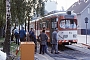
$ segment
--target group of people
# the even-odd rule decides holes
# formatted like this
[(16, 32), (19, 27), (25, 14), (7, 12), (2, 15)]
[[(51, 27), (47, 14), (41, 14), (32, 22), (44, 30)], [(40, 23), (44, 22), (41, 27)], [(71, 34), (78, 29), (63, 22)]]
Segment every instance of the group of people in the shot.
[[(42, 52), (42, 54), (47, 53), (47, 43), (48, 37), (46, 33), (45, 34), (45, 29), (43, 29), (39, 36), (40, 44), (40, 53), (39, 51), (40, 55)], [(56, 54), (60, 53), (58, 51), (58, 41), (57, 37), (58, 29), (56, 27), (52, 34), (52, 38), (51, 45), (52, 43), (51, 53), (54, 53), (55, 51), (55, 55)]]
[(19, 42), (24, 42), (26, 38), (26, 30), (25, 32), (24, 27), (22, 27), (20, 31), (16, 28), (13, 30), (13, 36), (14, 34), (16, 41), (15, 39), (16, 44), (20, 45), (19, 44)]
[(33, 28), (29, 29), (31, 30), (27, 32), (27, 30), (26, 32), (23, 26), (21, 29), (22, 30), (20, 30), (16, 28), (13, 29), (11, 39), (12, 41), (15, 35), (15, 43), (19, 45), (20, 45), (20, 42), (31, 41), (33, 41), (35, 44), (35, 53), (37, 50), (37, 46), (36, 37), (34, 33), (34, 29)]
[[(48, 37), (46, 33), (45, 32), (45, 28), (43, 28), (39, 36), (38, 37), (40, 44), (40, 52), (38, 53), (43, 54), (47, 53), (47, 43)], [(17, 29), (14, 30), (14, 34), (16, 39), (15, 41), (17, 42), (15, 43), (19, 45), (19, 42), (23, 42), (26, 41), (26, 32), (24, 29), (24, 27), (22, 27), (22, 29), (20, 31)], [(58, 44), (57, 35), (58, 29), (55, 29), (52, 34), (52, 38), (51, 45), (52, 43), (51, 53), (59, 54), (57, 53), (59, 53), (58, 50)], [(33, 29), (32, 27), (31, 29), (28, 33), (29, 40), (28, 38), (27, 40), (32, 41), (35, 43), (35, 52), (37, 52), (37, 43), (36, 36)]]

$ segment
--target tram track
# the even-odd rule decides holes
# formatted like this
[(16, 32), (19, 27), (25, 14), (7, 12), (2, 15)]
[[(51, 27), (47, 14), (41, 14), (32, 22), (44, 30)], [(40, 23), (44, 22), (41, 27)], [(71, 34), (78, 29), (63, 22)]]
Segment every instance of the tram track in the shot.
[[(64, 48), (62, 52), (61, 50), (62, 55), (64, 55), (65, 56), (66, 54), (66, 58), (78, 60), (78, 58), (72, 55), (71, 52), (75, 52), (76, 50), (73, 49), (65, 46), (62, 48)], [(71, 53), (68, 53), (69, 52)], [(67, 58), (67, 56), (68, 56), (68, 57)]]
[[(64, 49), (61, 49), (59, 48), (60, 53), (58, 54), (54, 54), (48, 53), (48, 55), (52, 57), (56, 60), (61, 60), (59, 59), (63, 58), (71, 60), (80, 60), (81, 59), (82, 60), (84, 56), (85, 57), (90, 57), (90, 54), (86, 54), (81, 52), (81, 51), (76, 50), (65, 46), (61, 47)], [(49, 47), (49, 53), (51, 48), (52, 47)], [(59, 45), (59, 47), (60, 47), (60, 46)]]
[[(74, 59), (78, 59), (73, 56), (63, 51), (68, 50), (73, 50), (73, 49), (63, 46), (58, 46), (64, 49), (61, 49), (59, 48), (60, 53), (58, 54), (54, 54), (48, 53), (48, 55), (52, 57), (56, 60), (61, 58)], [(51, 49), (51, 47), (48, 48)], [(49, 51), (50, 53), (50, 50)]]
[[(71, 47), (66, 46), (62, 45), (63, 46), (59, 46), (59, 52), (61, 53), (57, 54), (51, 53), (51, 46), (48, 46), (47, 51), (47, 55), (48, 55), (55, 60), (90, 60), (90, 54), (84, 53), (78, 50), (79, 49), (74, 49)], [(38, 42), (38, 49), (40, 47)], [(72, 44), (72, 46), (73, 46), (73, 45)]]

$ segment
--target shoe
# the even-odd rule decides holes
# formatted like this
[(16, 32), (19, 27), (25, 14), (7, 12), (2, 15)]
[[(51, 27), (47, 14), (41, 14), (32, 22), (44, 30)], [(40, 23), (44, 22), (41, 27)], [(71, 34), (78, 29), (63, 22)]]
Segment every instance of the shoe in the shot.
[(59, 54), (59, 52), (55, 52), (55, 54)]
[(40, 52), (39, 54), (41, 54)]
[(51, 53), (53, 53), (52, 51)]

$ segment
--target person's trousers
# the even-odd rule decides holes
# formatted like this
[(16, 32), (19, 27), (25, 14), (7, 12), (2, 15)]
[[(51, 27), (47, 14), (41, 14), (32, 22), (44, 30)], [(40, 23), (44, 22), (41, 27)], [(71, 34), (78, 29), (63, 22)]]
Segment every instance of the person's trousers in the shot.
[(56, 54), (58, 51), (58, 44), (52, 44), (52, 48), (51, 51), (53, 54), (54, 50)]
[(16, 44), (20, 45), (19, 44), (19, 38), (16, 38)]
[(40, 54), (43, 53), (44, 55), (46, 48), (46, 46), (44, 45), (40, 45)]

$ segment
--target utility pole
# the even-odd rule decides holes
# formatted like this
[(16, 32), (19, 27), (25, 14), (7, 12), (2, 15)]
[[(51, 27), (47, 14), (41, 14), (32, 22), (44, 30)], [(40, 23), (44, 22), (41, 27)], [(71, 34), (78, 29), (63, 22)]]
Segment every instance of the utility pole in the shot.
[(9, 57), (10, 53), (10, 42), (11, 30), (11, 21), (10, 23), (11, 19), (11, 14), (10, 10), (11, 8), (10, 4), (10, 0), (6, 0), (6, 25), (5, 29), (6, 27), (5, 32), (5, 39), (3, 47), (3, 50)]

